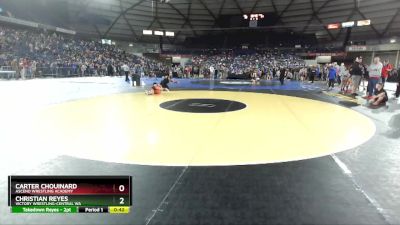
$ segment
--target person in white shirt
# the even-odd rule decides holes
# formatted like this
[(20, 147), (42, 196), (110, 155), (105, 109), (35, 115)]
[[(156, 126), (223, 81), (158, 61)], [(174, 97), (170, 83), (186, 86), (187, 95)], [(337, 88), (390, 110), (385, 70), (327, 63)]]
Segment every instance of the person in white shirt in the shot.
[(373, 61), (373, 62), (368, 69), (369, 73), (369, 80), (367, 90), (367, 96), (366, 94), (365, 98), (371, 98), (376, 92), (375, 86), (376, 88), (376, 86), (380, 81), (382, 73), (383, 65), (381, 62), (379, 57), (375, 57)]
[(210, 66), (210, 70), (209, 68), (210, 72), (210, 79), (214, 79), (215, 69), (213, 66)]
[(344, 63), (342, 63), (339, 69), (339, 75), (341, 78), (341, 91), (346, 94), (349, 88), (350, 82), (351, 84), (349, 77), (350, 79), (350, 75), (349, 72), (346, 67)]
[(87, 65), (84, 63), (83, 63), (80, 68), (81, 70), (81, 76), (84, 76), (87, 68)]
[(130, 68), (129, 67), (126, 63), (122, 65), (121, 68), (124, 72), (125, 74), (125, 81), (128, 82), (129, 82), (129, 72)]

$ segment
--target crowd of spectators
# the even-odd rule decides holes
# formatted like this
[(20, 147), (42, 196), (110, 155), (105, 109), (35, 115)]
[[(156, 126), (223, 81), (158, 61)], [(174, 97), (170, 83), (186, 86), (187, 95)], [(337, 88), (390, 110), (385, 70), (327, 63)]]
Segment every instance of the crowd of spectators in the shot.
[[(369, 66), (363, 65), (361, 57), (357, 58), (352, 66), (347, 67), (343, 64), (339, 65), (336, 63), (324, 65), (306, 66), (304, 61), (292, 52), (279, 49), (225, 50), (211, 51), (205, 50), (198, 54), (191, 55), (190, 60), (183, 64), (164, 63), (159, 60), (128, 53), (114, 45), (103, 44), (98, 41), (79, 39), (75, 37), (44, 31), (13, 28), (0, 26), (0, 68), (16, 72), (16, 78), (23, 78), (47, 75), (76, 76), (97, 76), (106, 75), (110, 76), (125, 75), (128, 82), (128, 75), (153, 76), (159, 76), (170, 75), (174, 77), (182, 77), (228, 78), (241, 75), (241, 78), (249, 78), (253, 80), (278, 78), (282, 84), (288, 79), (314, 82), (315, 78), (327, 82), (329, 89), (333, 89), (335, 82), (340, 85), (341, 92), (356, 94), (364, 80), (368, 81), (367, 93), (366, 98), (371, 99), (383, 90), (385, 83), (389, 76), (399, 77), (392, 65), (386, 59), (383, 65), (378, 57), (374, 58), (374, 63)], [(400, 81), (398, 81), (396, 97), (400, 96)]]
[(217, 54), (203, 54), (193, 57), (191, 64), (189, 65), (189, 69), (185, 68), (185, 71), (200, 71), (200, 73), (206, 76), (217, 73), (217, 77), (221, 78), (225, 78), (232, 74), (246, 74), (250, 77), (255, 73), (259, 76), (263, 75), (274, 74), (273, 70), (287, 69), (292, 70), (299, 69), (305, 66), (304, 61), (292, 54), (273, 49), (263, 49), (265, 50), (250, 51), (246, 53), (237, 53), (233, 51), (228, 51)]
[(205, 51), (201, 54), (193, 56), (191, 62), (184, 66), (164, 63), (160, 61), (128, 53), (114, 45), (103, 44), (98, 41), (78, 39), (74, 37), (41, 30), (20, 29), (0, 26), (0, 66), (9, 70), (16, 71), (18, 77), (24, 78), (47, 75), (72, 76), (121, 75), (126, 73), (121, 67), (126, 64), (133, 73), (147, 76), (164, 75), (169, 73), (175, 76), (186, 77), (200, 76), (209, 77), (214, 71), (218, 71), (220, 77), (226, 77), (230, 74), (253, 74), (254, 72), (267, 74), (275, 70), (300, 68), (304, 66), (303, 61), (288, 52), (284, 52), (274, 49), (268, 49), (243, 52), (238, 52), (231, 50), (217, 52)]
[(122, 73), (121, 66), (125, 64), (140, 73), (150, 70), (154, 71), (162, 69), (162, 65), (156, 61), (127, 53), (113, 45), (102, 44), (97, 41), (92, 41), (77, 39), (72, 37), (44, 31), (16, 29), (5, 27), (0, 27), (0, 66), (6, 67), (10, 70), (17, 71), (17, 75), (23, 78), (43, 74), (55, 74), (67, 76), (72, 75), (82, 76), (93, 75), (116, 75)]

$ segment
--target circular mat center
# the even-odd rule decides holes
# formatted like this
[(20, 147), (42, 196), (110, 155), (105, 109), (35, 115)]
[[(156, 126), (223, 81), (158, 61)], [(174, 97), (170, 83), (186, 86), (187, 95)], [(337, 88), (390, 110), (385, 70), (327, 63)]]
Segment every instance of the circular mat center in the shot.
[(215, 113), (228, 112), (240, 110), (246, 108), (246, 104), (239, 102), (230, 100), (218, 99), (212, 99), (206, 98), (204, 99), (200, 98), (198, 99), (181, 99), (164, 102), (160, 104), (160, 107), (168, 110), (180, 112), (199, 113)]

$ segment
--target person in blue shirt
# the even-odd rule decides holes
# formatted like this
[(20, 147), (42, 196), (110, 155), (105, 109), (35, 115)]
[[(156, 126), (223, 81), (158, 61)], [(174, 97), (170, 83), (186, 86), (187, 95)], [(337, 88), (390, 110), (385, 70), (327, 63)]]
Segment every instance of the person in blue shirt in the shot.
[(321, 77), (320, 68), (318, 65), (316, 68), (316, 75), (319, 80), (321, 80)]
[(329, 80), (328, 86), (330, 86), (327, 88), (332, 90), (334, 87), (334, 85), (337, 73), (336, 68), (332, 65), (330, 63), (329, 68), (328, 76)]

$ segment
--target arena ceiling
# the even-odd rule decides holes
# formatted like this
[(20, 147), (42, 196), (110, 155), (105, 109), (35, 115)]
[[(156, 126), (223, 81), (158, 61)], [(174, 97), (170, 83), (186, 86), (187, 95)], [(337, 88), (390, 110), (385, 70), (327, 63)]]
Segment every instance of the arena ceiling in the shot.
[[(345, 36), (345, 30), (330, 30), (326, 29), (327, 24), (354, 20), (371, 19), (373, 25), (354, 28), (352, 32), (352, 38), (375, 38), (392, 37), (400, 34), (400, 0), (171, 0), (166, 3), (161, 3), (157, 0), (153, 1), (149, 0), (58, 0), (68, 6), (69, 22), (65, 25), (82, 33), (104, 37), (137, 41), (146, 41), (152, 38), (141, 34), (143, 29), (175, 31), (176, 36), (168, 41), (174, 43), (181, 41), (188, 37), (198, 36), (212, 32), (221, 32), (217, 18), (222, 15), (237, 15), (253, 13), (274, 13), (279, 16), (279, 20), (274, 29), (281, 30), (283, 29), (301, 33), (315, 33), (318, 39), (331, 41), (336, 40), (343, 40)], [(47, 2), (53, 0), (41, 0)]]

